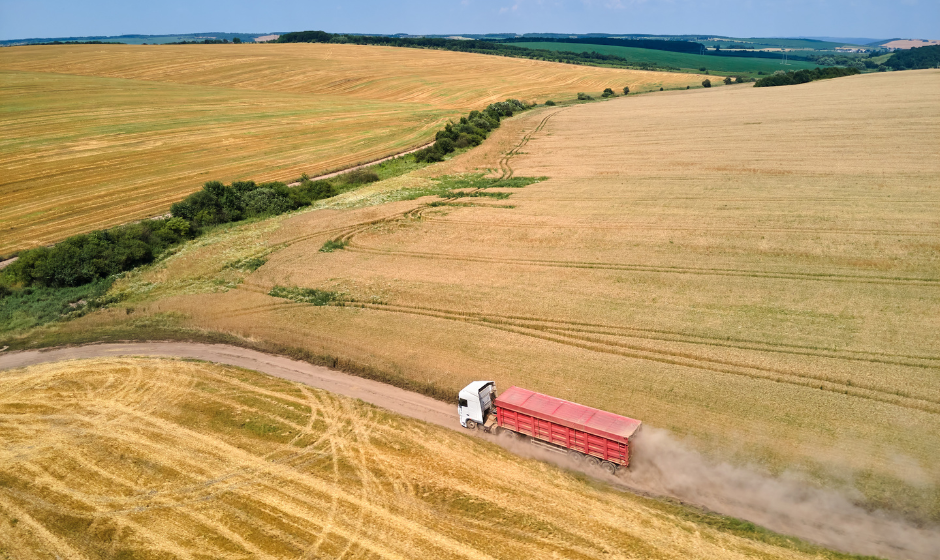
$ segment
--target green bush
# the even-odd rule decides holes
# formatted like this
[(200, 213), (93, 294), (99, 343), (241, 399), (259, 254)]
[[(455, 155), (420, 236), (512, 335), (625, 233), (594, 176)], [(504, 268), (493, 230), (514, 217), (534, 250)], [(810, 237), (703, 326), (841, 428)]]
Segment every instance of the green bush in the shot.
[(583, 92), (578, 92), (577, 97), (578, 100), (593, 100), (593, 97)]
[(705, 79), (704, 81), (703, 79), (702, 86), (705, 88), (710, 88), (711, 86), (711, 82), (709, 79)]
[(723, 81), (725, 85), (729, 85), (733, 83), (733, 81), (731, 77), (725, 77)]
[(555, 106), (556, 104), (555, 102), (551, 100), (547, 100), (545, 103), (546, 106)]
[(630, 87), (627, 86), (623, 87), (623, 94), (625, 95), (629, 94), (630, 89), (628, 88)]
[(360, 168), (340, 176), (344, 183), (352, 185), (359, 185), (380, 181), (378, 174), (371, 170), (363, 168)]
[(608, 87), (603, 90), (602, 97), (606, 98), (609, 97), (614, 96), (614, 93), (612, 89)]

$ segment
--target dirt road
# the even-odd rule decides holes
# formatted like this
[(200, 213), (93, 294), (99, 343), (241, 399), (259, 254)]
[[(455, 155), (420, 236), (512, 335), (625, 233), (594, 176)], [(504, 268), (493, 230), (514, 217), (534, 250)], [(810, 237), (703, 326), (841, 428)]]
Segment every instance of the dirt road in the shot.
[(65, 360), (122, 356), (147, 356), (189, 358), (246, 368), (284, 379), (298, 382), (334, 393), (362, 400), (400, 414), (454, 429), (460, 429), (455, 407), (427, 397), (382, 383), (361, 378), (304, 362), (229, 345), (174, 342), (145, 342), (141, 343), (113, 343), (61, 348), (43, 351), (35, 350), (0, 354), (0, 371), (38, 364)]
[[(916, 527), (893, 515), (882, 512), (869, 513), (836, 492), (805, 486), (795, 481), (780, 480), (743, 468), (707, 463), (701, 456), (669, 437), (667, 432), (647, 426), (645, 440), (636, 442), (641, 448), (634, 468), (615, 477), (570, 461), (566, 456), (515, 440), (475, 433), (519, 455), (550, 462), (565, 468), (581, 470), (620, 489), (644, 495), (663, 495), (757, 523), (780, 533), (795, 535), (822, 545), (849, 552), (880, 555), (890, 558), (929, 559), (940, 540), (937, 529)], [(0, 352), (0, 371), (62, 360), (125, 356), (144, 356), (189, 358), (246, 368), (368, 402), (393, 412), (460, 431), (455, 406), (395, 387), (304, 362), (233, 346), (175, 342), (142, 342), (97, 344), (40, 351)]]
[[(369, 167), (416, 152), (427, 147), (432, 146), (435, 142), (430, 143), (379, 159), (333, 172), (320, 175), (310, 178), (311, 181), (323, 180), (331, 178), (357, 170)], [(301, 182), (294, 182), (286, 185), (290, 187), (299, 186)]]

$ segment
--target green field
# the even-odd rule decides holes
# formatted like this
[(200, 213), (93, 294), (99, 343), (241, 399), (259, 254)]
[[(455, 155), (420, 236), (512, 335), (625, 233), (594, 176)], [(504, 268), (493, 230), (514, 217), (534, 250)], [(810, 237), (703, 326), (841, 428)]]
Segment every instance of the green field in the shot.
[(698, 55), (629, 47), (587, 44), (541, 42), (521, 42), (512, 44), (533, 49), (541, 49), (557, 51), (584, 52), (594, 51), (600, 54), (615, 55), (637, 63), (651, 63), (663, 66), (697, 71), (703, 67), (713, 73), (732, 74), (754, 74), (758, 72), (771, 73), (777, 70), (796, 70), (814, 68), (818, 65), (807, 62), (791, 62), (785, 66), (776, 59), (723, 57), (710, 55)]
[(714, 40), (697, 41), (709, 47), (713, 47), (718, 44), (723, 48), (734, 48), (742, 46), (751, 46), (755, 48), (775, 48), (804, 49), (828, 51), (833, 50), (837, 47), (848, 46), (853, 46), (849, 43), (831, 42), (806, 39), (751, 38), (718, 38)]

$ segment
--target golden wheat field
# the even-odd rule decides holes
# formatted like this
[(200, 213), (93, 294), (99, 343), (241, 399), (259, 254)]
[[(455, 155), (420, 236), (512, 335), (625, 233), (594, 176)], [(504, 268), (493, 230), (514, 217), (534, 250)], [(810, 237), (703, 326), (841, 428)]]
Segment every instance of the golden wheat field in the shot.
[[(102, 328), (162, 326), (227, 333), (253, 344), (300, 349), (309, 354), (337, 358), (452, 391), (475, 379), (495, 379), (500, 387), (519, 385), (632, 417), (676, 433), (713, 457), (802, 473), (830, 486), (859, 492), (866, 504), (904, 511), (919, 518), (940, 519), (940, 352), (940, 215), (938, 146), (940, 71), (921, 71), (852, 77), (778, 89), (741, 87), (647, 95), (567, 108), (546, 108), (512, 119), (481, 147), (454, 160), (338, 197), (311, 211), (226, 229), (199, 239), (160, 264), (127, 276), (112, 289), (126, 299), (118, 307), (49, 329), (62, 334)], [(473, 170), (547, 178), (499, 200), (481, 197), (453, 201), (458, 206), (428, 206), (436, 198), (394, 201), (399, 190), (434, 185), (436, 174)], [(344, 302), (319, 307), (267, 295), (275, 285), (326, 290), (342, 295)], [(267, 262), (253, 273), (236, 265), (246, 257), (263, 257)], [(344, 251), (317, 252), (328, 238), (348, 241)]]
[(0, 171), (0, 254), (57, 241), (69, 235), (167, 212), (171, 203), (198, 189), (206, 180), (291, 180), (305, 172), (312, 175), (370, 161), (426, 143), (445, 120), (508, 97), (537, 101), (627, 85), (634, 91), (694, 85), (701, 79), (690, 75), (595, 68), (450, 52), (364, 46), (311, 44), (307, 45), (228, 45), (145, 46), (141, 45), (18, 47), (0, 51)]
[(726, 533), (681, 508), (609, 489), (540, 462), (525, 460), (477, 439), (387, 413), (368, 404), (246, 370), (190, 361), (132, 358), (111, 358), (58, 363), (0, 372), (0, 554), (15, 558), (444, 558), (766, 558), (832, 558), (834, 554), (807, 546), (756, 541)]

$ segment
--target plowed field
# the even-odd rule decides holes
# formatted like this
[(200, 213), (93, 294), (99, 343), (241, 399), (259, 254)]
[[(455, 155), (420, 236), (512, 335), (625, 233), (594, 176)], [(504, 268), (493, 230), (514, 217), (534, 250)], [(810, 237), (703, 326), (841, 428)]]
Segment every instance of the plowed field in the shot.
[[(866, 75), (780, 88), (732, 87), (621, 98), (609, 102), (534, 111), (509, 122), (481, 147), (453, 160), (330, 202), (332, 207), (235, 228), (198, 241), (163, 263), (119, 282), (114, 290), (127, 298), (121, 307), (55, 328), (78, 331), (111, 324), (200, 328), (362, 365), (452, 393), (473, 379), (494, 379), (500, 387), (518, 385), (636, 418), (686, 437), (698, 448), (727, 461), (756, 464), (776, 474), (790, 469), (856, 496), (865, 504), (903, 511), (918, 518), (940, 519), (940, 237), (940, 160), (936, 156), (940, 127), (940, 72), (931, 70)], [(475, 170), (548, 179), (511, 192), (509, 199), (463, 198), (458, 206), (430, 206), (431, 198), (365, 205), (390, 198), (396, 188), (431, 185), (433, 174)], [(274, 285), (335, 291), (342, 299), (324, 307), (269, 295)], [(254, 272), (239, 271), (232, 263), (261, 255), (267, 262)], [(348, 241), (345, 251), (317, 252), (328, 238)]]
[(543, 463), (520, 459), (493, 445), (440, 428), (386, 413), (367, 404), (246, 370), (194, 362), (153, 359), (114, 358), (49, 364), (0, 373), (0, 554), (16, 558), (391, 558), (534, 558), (815, 558), (836, 556), (809, 546), (773, 545), (720, 531), (680, 508), (602, 488)]
[(306, 172), (311, 176), (375, 159), (426, 143), (444, 120), (508, 97), (542, 101), (550, 97), (573, 98), (578, 91), (600, 92), (603, 88), (628, 86), (634, 91), (699, 83), (700, 77), (678, 74), (602, 69), (478, 55), (413, 49), (342, 45), (120, 45), (104, 46), (11, 47), (0, 52), (0, 171), (0, 253), (54, 242), (68, 235), (164, 213), (172, 202), (201, 187), (206, 180), (288, 180)]

